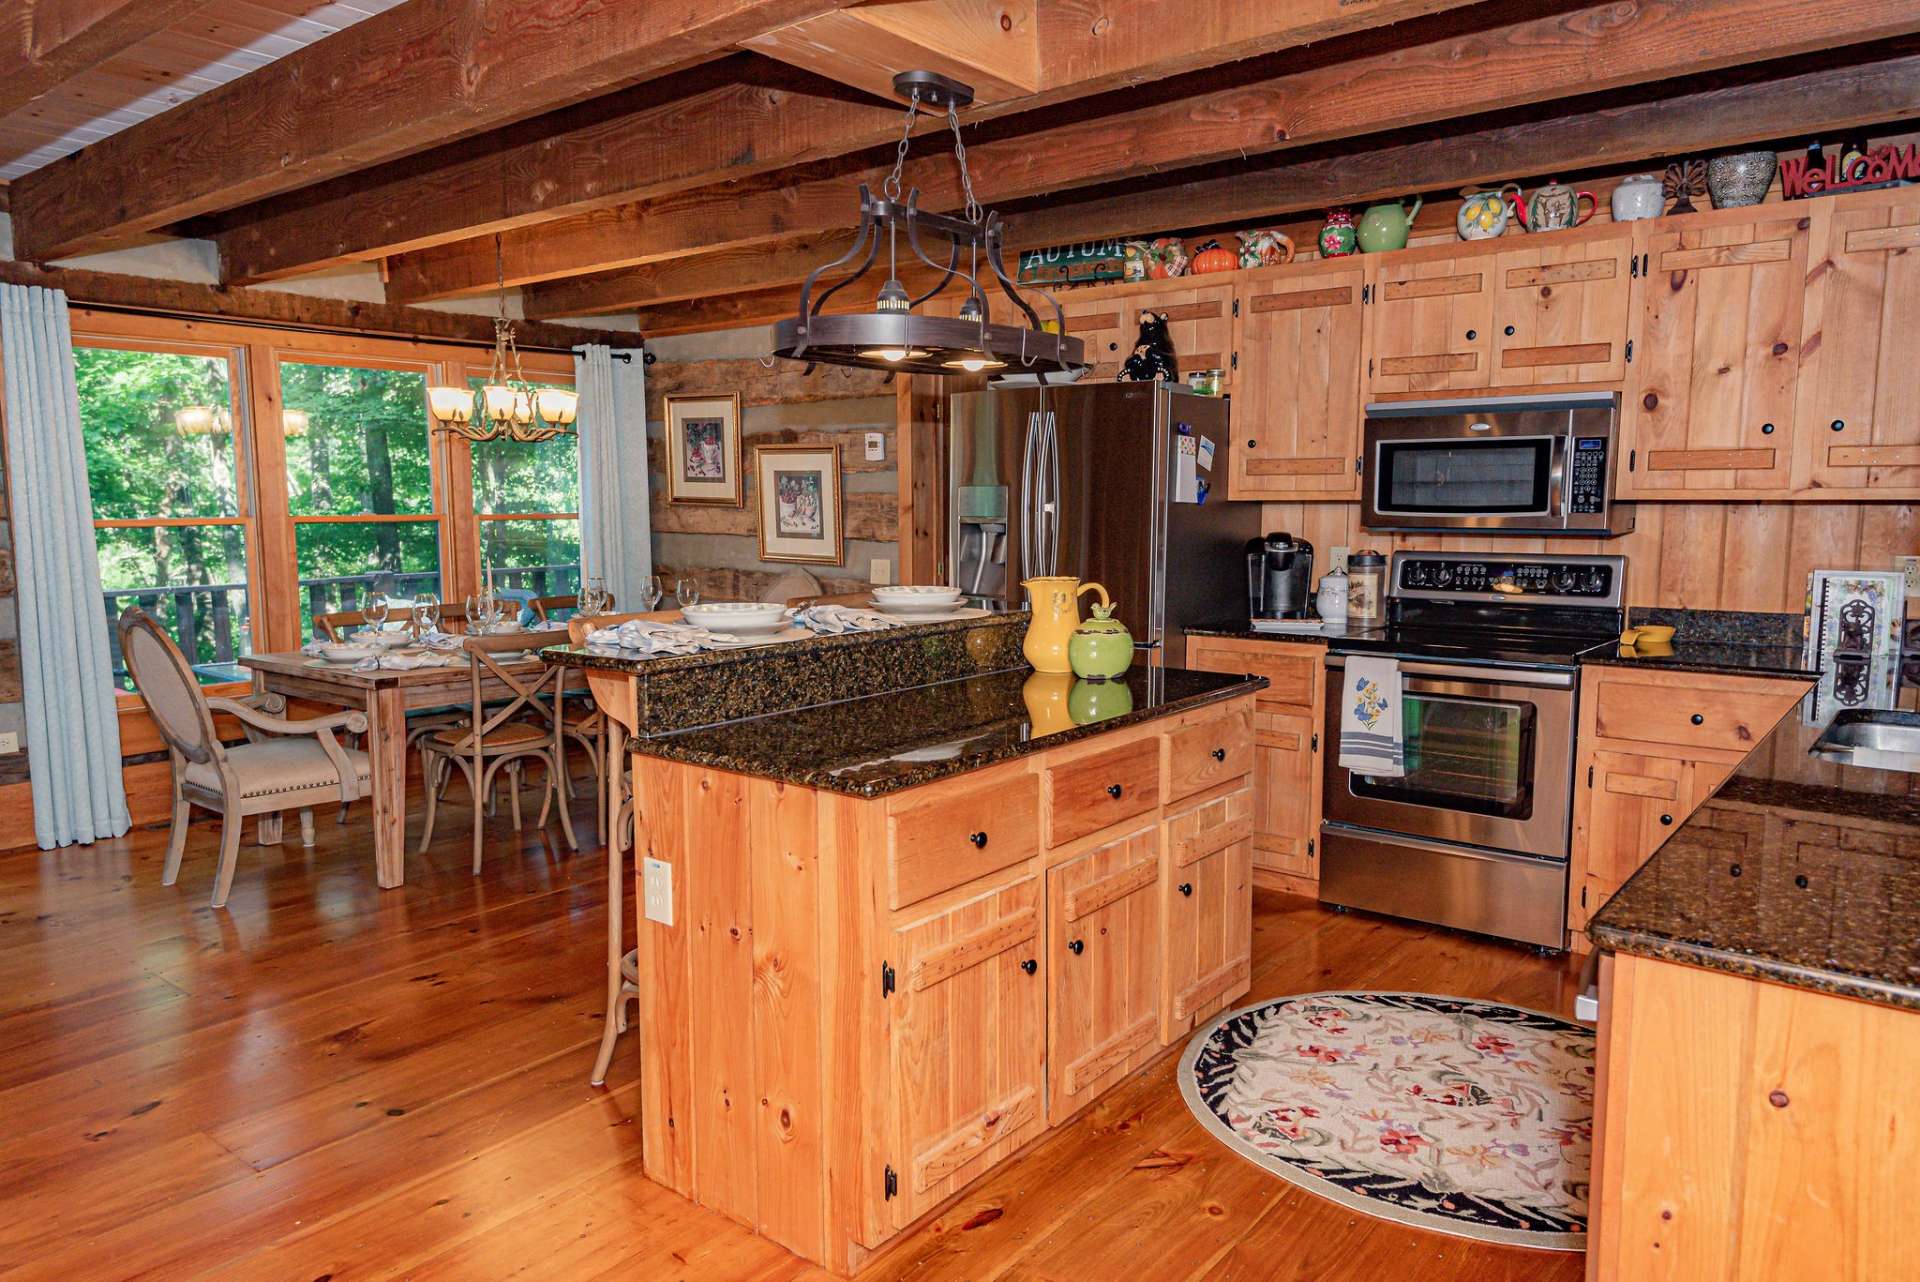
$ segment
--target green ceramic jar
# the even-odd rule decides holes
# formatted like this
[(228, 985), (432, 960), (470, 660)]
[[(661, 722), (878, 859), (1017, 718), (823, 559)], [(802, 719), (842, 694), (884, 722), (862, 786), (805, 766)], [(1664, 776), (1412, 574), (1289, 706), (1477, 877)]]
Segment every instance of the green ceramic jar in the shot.
[(1082, 679), (1108, 679), (1120, 676), (1129, 668), (1133, 655), (1133, 639), (1123, 623), (1112, 617), (1112, 605), (1097, 605), (1092, 608), (1092, 616), (1073, 631), (1068, 644), (1068, 659), (1073, 672)]

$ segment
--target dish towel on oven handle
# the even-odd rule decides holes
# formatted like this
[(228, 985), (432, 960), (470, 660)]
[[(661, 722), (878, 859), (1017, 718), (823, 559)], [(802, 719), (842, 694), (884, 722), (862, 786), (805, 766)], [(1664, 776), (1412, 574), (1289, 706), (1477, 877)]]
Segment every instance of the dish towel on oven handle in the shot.
[(1404, 746), (1402, 720), (1402, 682), (1399, 662), (1395, 659), (1349, 655), (1337, 693), (1340, 700), (1339, 765), (1360, 774), (1395, 778), (1404, 776)]

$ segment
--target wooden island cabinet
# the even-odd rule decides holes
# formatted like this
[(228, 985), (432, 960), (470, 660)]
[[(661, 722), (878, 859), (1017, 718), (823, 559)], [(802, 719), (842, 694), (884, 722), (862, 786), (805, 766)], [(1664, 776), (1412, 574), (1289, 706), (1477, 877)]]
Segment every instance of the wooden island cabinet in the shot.
[(639, 875), (643, 1157), (647, 1176), (838, 1273), (847, 1273), (990, 1170), (1173, 1045), (1250, 986), (1255, 687), (1225, 685), (1231, 696), (875, 797), (650, 755), (644, 742), (633, 760)]

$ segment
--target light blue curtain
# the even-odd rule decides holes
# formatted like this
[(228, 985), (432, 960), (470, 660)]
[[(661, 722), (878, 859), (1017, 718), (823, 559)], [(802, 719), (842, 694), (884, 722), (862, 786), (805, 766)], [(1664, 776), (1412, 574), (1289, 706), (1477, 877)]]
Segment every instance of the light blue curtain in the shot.
[(120, 835), (130, 827), (123, 785), (118, 722), (77, 393), (67, 298), (62, 291), (0, 284), (0, 359), (4, 372), (4, 404), (26, 726), (36, 839), (42, 849)]
[(627, 611), (645, 608), (641, 590), (652, 571), (644, 355), (639, 349), (617, 352), (605, 345), (586, 345), (576, 357), (578, 456), (581, 475), (581, 531), (583, 578), (599, 575), (615, 598), (617, 609)]

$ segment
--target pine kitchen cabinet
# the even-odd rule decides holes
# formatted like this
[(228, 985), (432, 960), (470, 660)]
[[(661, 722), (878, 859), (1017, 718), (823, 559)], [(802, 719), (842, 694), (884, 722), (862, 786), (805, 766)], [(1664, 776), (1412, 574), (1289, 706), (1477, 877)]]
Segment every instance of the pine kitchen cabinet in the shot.
[[(1083, 339), (1090, 370), (1086, 377), (1094, 381), (1112, 380), (1135, 348), (1142, 311), (1166, 314), (1181, 379), (1196, 371), (1217, 368), (1232, 382), (1233, 307), (1235, 288), (1232, 277), (1223, 275), (1210, 282), (1208, 277), (1142, 282), (1083, 291), (1058, 291), (1067, 334)], [(1036, 302), (1036, 312), (1047, 310)]]
[[(1024, 668), (637, 740), (633, 762), (638, 863), (642, 1155), (648, 1177), (843, 1275), (1240, 996), (1250, 978), (1255, 680), (1184, 671), (1131, 675), (1134, 710), (1109, 722), (1045, 729), (1046, 704), (1027, 708)], [(952, 737), (967, 745), (962, 755), (932, 758), (920, 749)]]
[(1360, 496), (1360, 441), (1365, 272), (1359, 260), (1348, 258), (1248, 274), (1238, 298), (1233, 451), (1229, 476), (1229, 498), (1272, 501), (1356, 499)]

